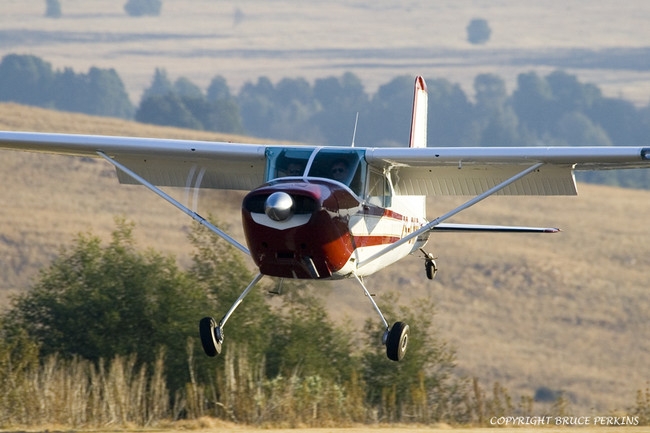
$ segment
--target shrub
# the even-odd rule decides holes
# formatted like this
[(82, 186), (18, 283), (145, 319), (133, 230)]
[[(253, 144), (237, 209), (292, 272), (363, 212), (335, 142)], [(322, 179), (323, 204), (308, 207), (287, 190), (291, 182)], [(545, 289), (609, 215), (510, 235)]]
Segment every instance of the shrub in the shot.
[(490, 38), (491, 34), (491, 30), (487, 21), (484, 19), (477, 18), (471, 20), (467, 27), (467, 39), (470, 43), (475, 44), (483, 44), (487, 42)]
[(125, 11), (131, 16), (156, 16), (160, 15), (161, 10), (162, 6), (162, 0), (128, 0), (124, 7)]

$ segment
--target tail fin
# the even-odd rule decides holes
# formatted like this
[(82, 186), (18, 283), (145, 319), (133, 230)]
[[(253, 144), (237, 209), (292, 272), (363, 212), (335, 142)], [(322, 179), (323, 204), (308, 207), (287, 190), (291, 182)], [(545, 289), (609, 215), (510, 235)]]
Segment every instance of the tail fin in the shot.
[(415, 81), (415, 85), (413, 105), (412, 121), (409, 147), (414, 148), (422, 148), (427, 147), (427, 125), (428, 97), (426, 83), (422, 77), (418, 76)]

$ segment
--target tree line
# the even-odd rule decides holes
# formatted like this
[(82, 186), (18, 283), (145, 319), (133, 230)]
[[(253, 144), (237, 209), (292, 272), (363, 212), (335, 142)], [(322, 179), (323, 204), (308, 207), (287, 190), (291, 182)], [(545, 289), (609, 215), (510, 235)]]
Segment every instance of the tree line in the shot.
[[(138, 248), (132, 236), (133, 224), (120, 219), (107, 245), (91, 234), (81, 234), (40, 275), (31, 288), (15, 298), (0, 318), (0, 425), (56, 425), (74, 426), (131, 425), (148, 426), (179, 419), (194, 420), (209, 416), (248, 424), (282, 426), (338, 426), (352, 423), (431, 422), (484, 425), (493, 417), (542, 413), (560, 416), (570, 415), (570, 403), (562, 394), (549, 406), (536, 407), (533, 395), (514, 403), (507, 390), (497, 383), (487, 392), (476, 379), (462, 378), (455, 370), (455, 351), (436, 331), (432, 300), (420, 300), (409, 306), (402, 306), (394, 293), (378, 300), (387, 313), (418, 324), (412, 330), (408, 355), (400, 364), (387, 360), (381, 343), (381, 327), (369, 320), (362, 331), (351, 329), (349, 324), (331, 320), (321, 299), (301, 283), (286, 286), (282, 304), (270, 303), (264, 290), (253, 291), (227, 324), (228, 341), (220, 358), (208, 358), (203, 354), (198, 337), (198, 318), (224, 311), (253, 277), (240, 256), (232, 247), (197, 224), (189, 237), (195, 249), (190, 269), (181, 270), (173, 257)], [(650, 393), (640, 390), (635, 404), (628, 411), (642, 423), (650, 422)]]
[[(347, 146), (351, 143), (357, 112), (360, 116), (355, 142), (363, 146), (405, 146), (409, 135), (413, 85), (413, 76), (399, 76), (380, 86), (375, 94), (368, 94), (360, 78), (352, 73), (317, 79), (311, 84), (303, 78), (284, 78), (274, 84), (267, 76), (245, 83), (237, 94), (233, 93), (223, 77), (216, 74), (205, 91), (184, 76), (171, 81), (164, 69), (156, 69), (149, 87), (144, 92), (137, 107), (132, 104), (117, 73), (112, 69), (91, 68), (87, 74), (75, 73), (70, 68), (54, 72), (50, 64), (37, 57), (11, 54), (4, 57), (0, 65), (0, 101), (10, 101), (71, 111), (133, 119), (141, 122), (319, 144)], [(508, 94), (504, 79), (494, 74), (479, 74), (474, 79), (474, 97), (470, 98), (460, 86), (445, 79), (427, 78), (429, 97), (429, 116), (428, 139), (430, 146), (456, 146), (575, 145), (579, 146), (624, 145), (646, 145), (650, 136), (650, 104), (640, 108), (623, 99), (604, 96), (597, 85), (580, 82), (576, 76), (558, 70), (543, 76), (533, 71), (518, 75), (516, 88)], [(647, 188), (650, 178), (646, 170), (633, 173), (594, 173), (582, 177), (587, 180)]]

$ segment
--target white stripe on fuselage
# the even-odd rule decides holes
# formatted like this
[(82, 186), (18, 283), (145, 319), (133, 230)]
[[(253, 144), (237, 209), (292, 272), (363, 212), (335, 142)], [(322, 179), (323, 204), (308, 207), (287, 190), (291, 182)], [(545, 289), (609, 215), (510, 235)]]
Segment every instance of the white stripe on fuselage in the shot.
[(357, 246), (348, 262), (342, 269), (332, 275), (333, 278), (340, 278), (349, 277), (353, 271), (359, 276), (370, 275), (416, 251), (426, 243), (426, 239), (415, 239), (387, 253), (382, 257), (362, 267), (357, 267), (357, 264), (379, 252), (398, 240), (423, 226), (427, 222), (422, 213), (413, 212), (414, 208), (424, 209), (424, 197), (404, 197), (394, 196), (393, 201), (393, 206), (383, 210), (382, 216), (379, 208), (375, 208), (373, 211), (355, 215), (350, 218), (350, 231)]

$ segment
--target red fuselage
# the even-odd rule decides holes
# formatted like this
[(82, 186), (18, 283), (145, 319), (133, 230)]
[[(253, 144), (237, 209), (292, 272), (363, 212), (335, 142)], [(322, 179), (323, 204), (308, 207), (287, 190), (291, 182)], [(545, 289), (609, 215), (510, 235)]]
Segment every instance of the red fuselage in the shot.
[[(244, 199), (242, 209), (244, 230), (252, 258), (263, 274), (287, 278), (328, 278), (346, 264), (355, 249), (349, 228), (350, 216), (361, 211), (361, 203), (347, 190), (331, 182), (314, 180), (298, 182), (294, 180), (261, 187), (249, 193)], [(293, 198), (294, 203), (293, 216), (288, 221), (279, 223), (272, 220), (264, 213), (264, 203), (271, 194), (278, 191), (285, 192)]]
[[(242, 206), (243, 226), (251, 256), (262, 274), (276, 277), (314, 279), (340, 278), (343, 268), (348, 264), (348, 269), (361, 259), (359, 252), (388, 246), (424, 223), (420, 219), (404, 216), (391, 210), (361, 202), (351, 191), (338, 183), (324, 179), (293, 179), (274, 181), (251, 192), (245, 197)], [(278, 191), (290, 195), (293, 203), (291, 217), (281, 221), (272, 220), (265, 212), (265, 204), (270, 196)], [(415, 239), (407, 249), (399, 254), (408, 254), (416, 245)]]

